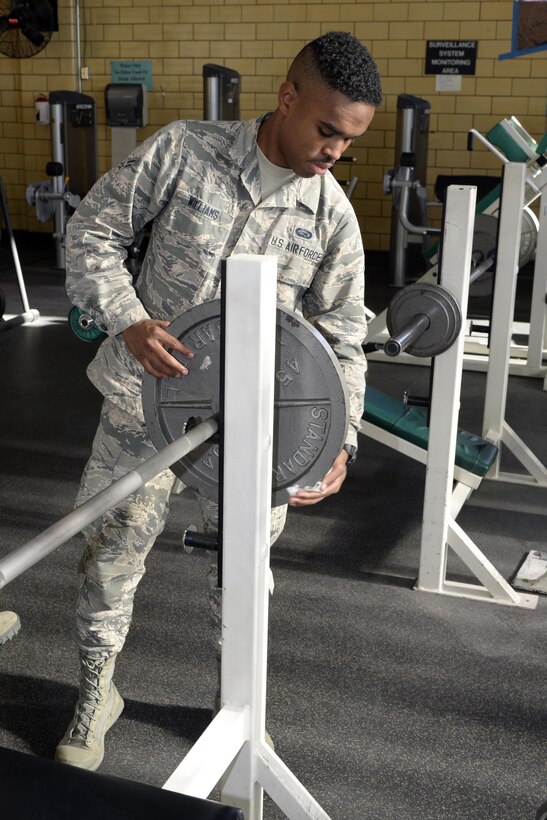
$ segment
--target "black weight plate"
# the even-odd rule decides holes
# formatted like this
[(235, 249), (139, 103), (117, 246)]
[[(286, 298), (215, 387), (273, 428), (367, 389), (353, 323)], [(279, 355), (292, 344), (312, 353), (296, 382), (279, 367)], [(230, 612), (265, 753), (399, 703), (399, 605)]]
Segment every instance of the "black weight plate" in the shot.
[[(320, 334), (298, 314), (278, 307), (276, 333), (276, 358), (272, 504), (276, 506), (287, 502), (287, 488), (293, 485), (312, 486), (325, 476), (345, 442), (348, 423), (348, 397), (341, 369), (331, 348)], [(156, 378), (146, 373), (143, 380), (143, 405), (145, 418), (150, 436), (157, 449), (161, 449), (184, 433), (188, 425), (206, 418), (219, 411), (220, 353), (220, 302), (216, 300), (192, 308), (172, 323), (168, 330), (196, 354), (190, 362), (175, 352), (176, 357), (188, 365), (189, 374), (181, 378)], [(206, 442), (171, 467), (184, 484), (193, 488), (207, 498), (216, 501), (218, 496), (218, 442)]]
[(425, 332), (414, 342), (406, 348), (406, 352), (418, 357), (429, 357), (438, 355), (446, 350), (455, 342), (462, 325), (461, 311), (457, 302), (449, 292), (438, 285), (417, 283), (401, 289), (391, 300), (387, 314), (387, 326), (391, 337), (397, 336), (418, 314), (428, 315), (431, 323)]

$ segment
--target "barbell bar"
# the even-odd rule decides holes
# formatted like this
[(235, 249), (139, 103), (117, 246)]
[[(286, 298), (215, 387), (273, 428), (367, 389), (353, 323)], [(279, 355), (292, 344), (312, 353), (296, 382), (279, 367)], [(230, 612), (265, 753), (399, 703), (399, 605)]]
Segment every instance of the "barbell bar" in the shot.
[[(159, 379), (145, 374), (143, 380), (143, 408), (148, 431), (157, 453), (30, 541), (0, 559), (0, 589), (51, 552), (163, 470), (170, 468), (188, 486), (192, 486), (205, 497), (219, 500), (219, 445), (216, 437), (220, 407), (220, 301), (215, 301), (192, 307), (170, 325), (170, 332), (188, 344), (195, 354), (181, 391), (181, 379)], [(276, 372), (273, 483), (272, 503), (286, 503), (286, 485), (301, 481), (314, 483), (326, 473), (344, 444), (348, 423), (348, 397), (341, 369), (331, 348), (315, 328), (298, 314), (278, 307), (276, 330)], [(201, 534), (188, 534), (186, 546), (204, 546), (215, 549), (215, 539), (197, 544)]]
[(130, 495), (134, 491), (208, 440), (218, 432), (218, 416), (214, 415), (189, 430), (183, 435), (143, 462), (137, 467), (85, 502), (44, 531), (0, 560), (0, 589), (45, 557), (100, 516)]
[(485, 273), (492, 268), (495, 263), (496, 256), (495, 252), (490, 251), (487, 256), (474, 267), (471, 272), (469, 281), (471, 285)]

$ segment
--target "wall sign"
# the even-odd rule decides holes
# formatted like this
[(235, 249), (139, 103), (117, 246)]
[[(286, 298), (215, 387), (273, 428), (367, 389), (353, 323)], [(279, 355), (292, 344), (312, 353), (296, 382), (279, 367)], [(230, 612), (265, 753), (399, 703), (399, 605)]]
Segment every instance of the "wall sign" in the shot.
[(428, 40), (426, 48), (426, 60), (425, 73), (439, 75), (443, 74), (464, 75), (471, 75), (475, 74), (478, 41), (460, 40), (441, 41), (437, 40)]
[(113, 83), (128, 83), (137, 84), (141, 83), (145, 85), (148, 91), (153, 91), (152, 78), (152, 61), (148, 60), (132, 60), (128, 61), (111, 61), (111, 75)]

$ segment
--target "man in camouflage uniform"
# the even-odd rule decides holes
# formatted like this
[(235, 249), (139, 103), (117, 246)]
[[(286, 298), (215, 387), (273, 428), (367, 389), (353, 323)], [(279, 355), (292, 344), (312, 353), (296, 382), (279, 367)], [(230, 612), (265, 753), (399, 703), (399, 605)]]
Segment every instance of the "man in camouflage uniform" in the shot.
[[(350, 34), (332, 32), (308, 44), (295, 58), (279, 91), (277, 109), (271, 114), (246, 122), (176, 122), (160, 130), (94, 186), (69, 222), (67, 233), (67, 289), (73, 303), (91, 314), (108, 335), (88, 369), (89, 377), (105, 398), (90, 460), (85, 468), (77, 503), (85, 501), (155, 452), (145, 426), (141, 402), (141, 381), (144, 370), (157, 377), (185, 376), (188, 369), (168, 352), (167, 347), (191, 359), (191, 352), (168, 332), (168, 323), (192, 306), (219, 297), (221, 261), (233, 254), (275, 254), (278, 259), (278, 304), (304, 315), (326, 338), (340, 361), (350, 394), (350, 423), (346, 444), (316, 493), (300, 490), (287, 502), (295, 507), (313, 504), (341, 488), (349, 456), (354, 456), (363, 403), (366, 364), (361, 346), (365, 335), (364, 302), (364, 258), (360, 231), (353, 209), (328, 170), (352, 142), (366, 131), (381, 99), (379, 75), (369, 52)], [(74, 717), (57, 750), (56, 759), (88, 769), (97, 769), (104, 756), (104, 734), (123, 710), (123, 701), (111, 679), (116, 655), (121, 650), (130, 624), (135, 589), (144, 572), (145, 557), (163, 528), (175, 476), (167, 469), (85, 530), (87, 546), (81, 565), (82, 583), (77, 608), (77, 634), (81, 664), (81, 689)], [(137, 233), (150, 222), (152, 226), (149, 245), (135, 289), (124, 261)], [(272, 543), (284, 527), (285, 505), (272, 509)], [(216, 527), (216, 506), (201, 498), (206, 530)]]

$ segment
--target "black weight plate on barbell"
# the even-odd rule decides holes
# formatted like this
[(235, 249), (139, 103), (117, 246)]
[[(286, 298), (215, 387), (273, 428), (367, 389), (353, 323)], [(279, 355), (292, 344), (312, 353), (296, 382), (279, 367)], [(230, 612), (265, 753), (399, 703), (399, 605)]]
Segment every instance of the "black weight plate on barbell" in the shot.
[[(325, 476), (345, 442), (348, 423), (348, 396), (341, 368), (332, 350), (323, 337), (298, 314), (278, 307), (276, 323), (276, 353), (272, 499), (273, 506), (286, 503), (288, 486), (312, 486)], [(220, 300), (215, 300), (192, 308), (172, 323), (167, 330), (195, 352), (194, 358), (188, 361), (178, 353), (173, 354), (188, 366), (189, 374), (180, 378), (157, 378), (145, 373), (142, 393), (144, 414), (150, 437), (158, 450), (182, 435), (189, 424), (204, 419), (219, 411), (220, 359)], [(211, 500), (218, 501), (219, 442), (206, 442), (171, 467), (183, 483)], [(241, 378), (245, 379), (245, 363), (241, 362)]]
[(414, 342), (406, 348), (406, 352), (418, 357), (429, 357), (438, 355), (448, 349), (455, 341), (461, 329), (462, 323), (461, 310), (455, 298), (446, 290), (439, 285), (424, 283), (416, 283), (402, 288), (393, 298), (388, 306), (387, 317), (387, 326), (391, 337), (397, 336), (419, 313), (429, 316), (431, 323), (425, 332)]

